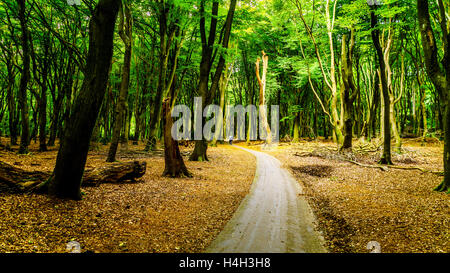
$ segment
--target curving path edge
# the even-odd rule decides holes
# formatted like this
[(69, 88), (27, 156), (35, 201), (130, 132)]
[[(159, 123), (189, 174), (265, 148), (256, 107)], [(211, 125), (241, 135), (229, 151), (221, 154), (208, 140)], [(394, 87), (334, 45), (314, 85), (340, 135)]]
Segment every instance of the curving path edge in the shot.
[(226, 225), (224, 229), (205, 251), (212, 253), (321, 253), (326, 251), (323, 238), (315, 229), (315, 218), (309, 205), (302, 195), (302, 189), (300, 185), (288, 171), (282, 168), (280, 161), (268, 154), (232, 145), (235, 147), (251, 153), (257, 158), (257, 165), (255, 177), (249, 193), (243, 200), (232, 218)]

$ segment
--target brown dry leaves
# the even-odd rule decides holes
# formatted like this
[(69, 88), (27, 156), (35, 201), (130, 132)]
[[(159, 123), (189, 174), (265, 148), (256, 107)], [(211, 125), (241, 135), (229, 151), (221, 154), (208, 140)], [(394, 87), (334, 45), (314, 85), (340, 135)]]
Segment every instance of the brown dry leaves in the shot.
[[(450, 252), (450, 195), (431, 191), (441, 182), (442, 177), (433, 174), (412, 170), (391, 169), (384, 171), (377, 169), (359, 167), (350, 163), (336, 160), (313, 157), (302, 157), (294, 156), (295, 153), (309, 151), (321, 146), (335, 149), (335, 145), (317, 142), (299, 144), (279, 147), (278, 151), (270, 153), (282, 161), (286, 167), (292, 171), (305, 188), (307, 197), (318, 219), (320, 229), (324, 232), (328, 249), (332, 252), (370, 252), (366, 248), (368, 241), (377, 241), (381, 244), (382, 252), (399, 252), (403, 253), (420, 252)], [(411, 142), (405, 145), (404, 154), (393, 156), (394, 163), (403, 166), (416, 166), (435, 171), (442, 170), (442, 147), (434, 145), (423, 147), (418, 143)], [(375, 165), (377, 158), (370, 158), (374, 154), (358, 159)], [(317, 171), (327, 171), (317, 176)], [(411, 157), (415, 163), (408, 164)]]
[[(136, 159), (147, 161), (147, 174), (137, 183), (113, 184), (103, 184), (96, 188), (83, 188), (86, 194), (81, 202), (54, 199), (44, 195), (17, 195), (0, 193), (0, 252), (65, 252), (66, 243), (72, 240), (80, 242), (83, 251), (100, 252), (200, 252), (206, 248), (223, 228), (249, 190), (255, 171), (255, 159), (251, 154), (224, 145), (208, 149), (210, 162), (190, 162), (185, 159), (188, 168), (193, 174), (195, 178), (177, 179), (166, 178), (161, 176), (164, 169), (164, 160), (161, 152), (152, 154), (142, 153), (143, 147), (129, 145), (130, 151), (119, 154), (118, 160), (126, 161)], [(56, 156), (56, 149), (43, 153), (36, 153), (37, 146), (32, 145), (32, 155), (22, 156), (8, 152), (0, 152), (1, 160), (24, 169), (52, 171)], [(90, 153), (87, 168), (100, 167), (106, 158), (107, 146), (102, 146), (99, 151)]]

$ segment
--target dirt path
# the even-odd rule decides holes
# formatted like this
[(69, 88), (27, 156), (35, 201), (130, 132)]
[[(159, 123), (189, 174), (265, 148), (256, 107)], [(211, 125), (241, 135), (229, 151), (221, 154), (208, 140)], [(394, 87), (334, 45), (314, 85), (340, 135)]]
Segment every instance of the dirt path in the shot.
[(267, 154), (235, 146), (253, 154), (257, 159), (257, 168), (255, 178), (250, 192), (242, 202), (235, 214), (212, 244), (207, 248), (206, 252), (233, 253), (260, 253), (264, 252), (277, 253), (293, 252), (297, 253), (312, 252), (325, 252), (323, 245), (323, 239), (314, 229), (314, 217), (306, 200), (301, 196), (302, 190), (299, 184), (287, 170), (281, 168), (280, 163), (277, 159)]

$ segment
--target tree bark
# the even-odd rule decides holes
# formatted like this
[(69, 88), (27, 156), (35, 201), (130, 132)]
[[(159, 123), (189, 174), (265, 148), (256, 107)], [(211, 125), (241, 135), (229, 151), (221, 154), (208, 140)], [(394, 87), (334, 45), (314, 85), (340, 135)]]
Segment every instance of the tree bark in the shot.
[(41, 92), (39, 98), (39, 151), (47, 151), (46, 135), (47, 113), (47, 86), (48, 66), (47, 61), (43, 61), (46, 62), (44, 65), (43, 80), (42, 78)]
[(13, 145), (17, 145), (17, 121), (18, 123), (17, 113), (16, 102), (14, 93), (14, 89), (15, 75), (13, 74), (12, 67), (8, 67), (8, 76), (7, 97), (9, 120), (10, 142), (11, 146)]
[(380, 162), (380, 164), (392, 165), (391, 152), (391, 141), (390, 118), (390, 102), (389, 93), (385, 71), (386, 71), (386, 67), (382, 49), (380, 43), (380, 36), (379, 31), (380, 30), (376, 29), (377, 23), (377, 18), (374, 11), (372, 9), (371, 16), (372, 38), (377, 54), (380, 71), (381, 86), (383, 98), (384, 107), (383, 112), (384, 136), (384, 140), (383, 153)]
[(262, 75), (262, 79), (260, 76), (260, 71), (259, 67), (261, 58), (260, 60), (259, 56), (256, 62), (256, 75), (259, 85), (260, 89), (259, 96), (259, 108), (260, 120), (261, 120), (266, 131), (266, 143), (270, 145), (272, 141), (272, 139), (270, 127), (268, 123), (267, 110), (265, 99), (266, 81), (266, 77), (268, 66), (268, 57), (263, 50), (262, 52), (263, 70)]
[[(120, 10), (120, 19), (119, 34), (125, 46), (124, 63), (122, 70), (122, 76), (118, 101), (116, 106), (115, 117), (116, 115), (112, 138), (106, 162), (114, 162), (116, 159), (116, 154), (122, 130), (126, 124), (125, 119), (127, 119), (127, 104), (130, 78), (130, 74), (132, 51), (132, 18), (129, 5), (128, 3), (124, 3)], [(128, 142), (128, 134), (123, 142)], [(127, 130), (126, 125), (124, 130)]]
[(21, 36), (22, 58), (22, 62), (21, 75), (18, 98), (19, 96), (19, 103), (21, 114), (21, 139), (19, 151), (20, 154), (24, 154), (28, 153), (28, 148), (30, 139), (29, 124), (29, 113), (27, 98), (27, 89), (28, 83), (30, 79), (30, 59), (29, 34), (27, 20), (25, 13), (26, 13), (26, 0), (18, 0), (19, 10), (18, 15), (22, 32)]
[(172, 111), (171, 106), (171, 97), (164, 99), (163, 106), (163, 110), (164, 144), (165, 148), (164, 151), (165, 165), (165, 169), (162, 176), (175, 177), (192, 177), (192, 174), (188, 170), (181, 155), (179, 147), (178, 142), (173, 139), (171, 129), (172, 129), (173, 121), (171, 114)]
[[(200, 66), (199, 88), (198, 89), (199, 93), (202, 97), (202, 105), (207, 105), (211, 104), (218, 86), (226, 61), (222, 52), (214, 74), (212, 83), (210, 88), (208, 89), (209, 78), (213, 61), (213, 55), (214, 43), (216, 35), (217, 21), (217, 17), (219, 6), (219, 1), (213, 1), (211, 22), (210, 27), (210, 33), (208, 39), (206, 38), (205, 23), (205, 16), (204, 12), (205, 0), (202, 0), (200, 10), (201, 14), (200, 23), (200, 29), (202, 44), (202, 58)], [(232, 24), (237, 0), (231, 0), (224, 28), (224, 34), (222, 42), (222, 47), (227, 50), (231, 32)], [(189, 160), (194, 161), (199, 161), (208, 160), (207, 153), (207, 141), (203, 139), (195, 142), (195, 147), (193, 152), (190, 156)]]
[(442, 0), (438, 0), (441, 20), (440, 24), (442, 32), (444, 55), (440, 65), (438, 58), (438, 48), (431, 24), (428, 1), (426, 0), (417, 0), (418, 18), (421, 35), (427, 73), (436, 89), (442, 102), (445, 106), (444, 127), (444, 181), (434, 190), (442, 192), (450, 191), (450, 98), (450, 44), (449, 46), (450, 35), (448, 31), (449, 27), (445, 13), (445, 8)]
[[(342, 121), (337, 110), (338, 94), (338, 89), (336, 77), (336, 70), (335, 55), (333, 37), (334, 23), (335, 25), (336, 6), (338, 1), (335, 1), (332, 13), (330, 13), (330, 0), (327, 0), (325, 4), (325, 15), (327, 26), (327, 33), (330, 52), (330, 70), (328, 74), (326, 73), (321, 56), (319, 47), (311, 28), (306, 21), (303, 12), (301, 2), (298, 0), (295, 1), (301, 19), (310, 38), (314, 45), (315, 53), (325, 83), (331, 94), (328, 101), (329, 105), (330, 113), (326, 110), (320, 97), (316, 95), (316, 97), (319, 101), (325, 114), (329, 117), (333, 130), (333, 138), (339, 145), (343, 143), (344, 139), (342, 131)], [(311, 87), (314, 91), (312, 84), (310, 72), (308, 67), (309, 80)], [(300, 41), (303, 56), (306, 58), (303, 49)]]
[(292, 142), (294, 143), (298, 143), (299, 141), (299, 132), (300, 120), (301, 114), (300, 116), (300, 111), (295, 114), (293, 129), (293, 137)]
[(168, 76), (168, 61), (171, 47), (176, 35), (180, 34), (178, 25), (177, 27), (175, 21), (169, 22), (170, 9), (173, 9), (173, 6), (161, 2), (158, 9), (159, 31), (160, 44), (158, 78), (157, 92), (153, 104), (153, 111), (150, 119), (149, 134), (145, 150), (147, 151), (156, 149), (156, 147), (161, 119), (160, 120), (163, 99), (165, 98), (172, 84), (175, 73), (174, 67), (170, 72), (170, 76)]
[(63, 99), (63, 95), (59, 94), (53, 106), (53, 114), (51, 119), (49, 139), (48, 138), (47, 146), (51, 147), (55, 145), (56, 137), (57, 137), (58, 125), (60, 122), (60, 116), (62, 105)]
[[(219, 87), (220, 95), (220, 99), (219, 106), (222, 111), (222, 115), (219, 118), (218, 123), (219, 125), (224, 123), (225, 105), (225, 95), (229, 80), (230, 80), (232, 74), (233, 64), (229, 64), (229, 68), (225, 69), (222, 75), (220, 82), (220, 89)], [(223, 125), (222, 128), (215, 128), (215, 132), (214, 137), (211, 143), (211, 146), (217, 146), (217, 142), (220, 137), (221, 132), (222, 134), (222, 139), (224, 135), (223, 129)], [(250, 123), (249, 126), (250, 128)]]
[[(387, 40), (385, 43), (385, 48), (383, 48), (384, 55), (385, 71), (384, 71), (387, 83), (389, 94), (389, 116), (391, 127), (391, 133), (395, 141), (395, 148), (397, 152), (400, 152), (402, 142), (398, 128), (396, 115), (395, 110), (395, 105), (400, 101), (403, 91), (402, 87), (401, 87), (399, 96), (396, 99), (394, 92), (394, 88), (392, 82), (392, 72), (390, 64), (390, 54), (393, 43), (393, 30), (389, 29), (389, 32)], [(404, 62), (402, 56), (402, 71), (401, 73), (404, 73)], [(400, 80), (403, 81), (403, 78)], [(402, 74), (402, 78), (404, 75)]]
[(351, 30), (350, 42), (347, 47), (347, 39), (348, 35), (344, 34), (342, 39), (341, 64), (341, 73), (343, 96), (343, 112), (344, 140), (341, 149), (352, 149), (353, 127), (353, 103), (356, 98), (358, 94), (357, 89), (354, 83), (353, 76), (353, 54), (355, 43), (355, 31), (353, 27)]
[[(33, 69), (32, 69), (35, 81), (40, 85), (40, 91), (39, 95), (36, 91), (35, 95), (37, 102), (37, 111), (34, 112), (33, 118), (35, 122), (38, 122), (39, 132), (39, 152), (47, 151), (46, 135), (47, 113), (47, 83), (50, 65), (50, 58), (49, 54), (50, 40), (48, 34), (44, 34), (42, 41), (41, 47), (43, 48), (43, 56), (42, 61), (40, 61), (41, 70), (38, 74), (37, 67), (38, 65), (36, 61), (37, 60), (36, 56), (34, 52), (33, 44), (31, 41), (31, 57), (33, 64)], [(37, 132), (37, 126), (35, 126), (33, 130), (33, 137)], [(35, 116), (37, 114), (39, 115), (39, 119), (35, 121)]]
[(108, 78), (108, 73), (111, 62), (113, 51), (113, 43), (115, 23), (120, 4), (120, 0), (100, 0), (97, 5), (90, 22), (89, 37), (89, 50), (86, 64), (85, 77), (82, 87), (73, 106), (73, 111), (61, 142), (52, 178), (49, 183), (49, 193), (60, 198), (69, 198), (77, 200), (81, 200), (81, 194), (80, 189), (84, 168), (86, 161), (93, 129), (105, 94)]

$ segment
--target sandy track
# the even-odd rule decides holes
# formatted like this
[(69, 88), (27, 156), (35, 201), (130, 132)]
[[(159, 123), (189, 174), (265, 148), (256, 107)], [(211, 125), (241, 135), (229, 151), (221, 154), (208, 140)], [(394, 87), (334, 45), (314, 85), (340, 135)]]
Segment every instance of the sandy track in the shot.
[(257, 159), (257, 166), (255, 178), (250, 192), (240, 205), (233, 217), (227, 224), (224, 229), (206, 251), (216, 253), (261, 253), (265, 252), (276, 253), (295, 252), (293, 253), (327, 252), (323, 245), (323, 239), (314, 228), (314, 216), (306, 200), (301, 196), (302, 190), (299, 184), (287, 170), (281, 168), (281, 163), (275, 158), (267, 154), (235, 146), (253, 154)]

